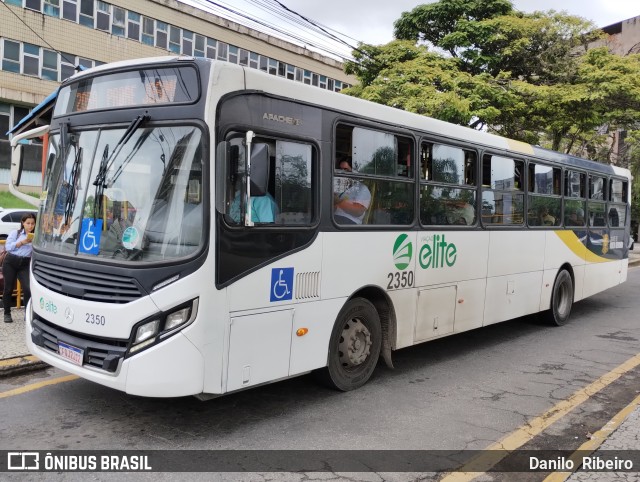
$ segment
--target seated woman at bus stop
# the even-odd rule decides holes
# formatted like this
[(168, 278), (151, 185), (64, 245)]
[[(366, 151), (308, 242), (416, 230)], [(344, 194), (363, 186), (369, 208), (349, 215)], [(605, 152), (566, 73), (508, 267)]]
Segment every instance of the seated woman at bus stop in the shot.
[(7, 254), (2, 267), (2, 271), (4, 278), (4, 289), (2, 298), (4, 310), (4, 322), (9, 323), (13, 321), (11, 314), (12, 295), (14, 288), (16, 278), (20, 281), (24, 298), (24, 305), (26, 306), (30, 298), (29, 269), (31, 259), (33, 234), (36, 222), (36, 216), (32, 213), (27, 213), (21, 217), (21, 225), (19, 229), (11, 232), (8, 236), (6, 242), (5, 247)]

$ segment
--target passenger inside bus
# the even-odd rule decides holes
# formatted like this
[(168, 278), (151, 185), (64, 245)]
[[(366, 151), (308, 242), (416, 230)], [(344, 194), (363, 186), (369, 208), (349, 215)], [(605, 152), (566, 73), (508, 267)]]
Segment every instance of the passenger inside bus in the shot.
[[(269, 192), (254, 195), (252, 191), (251, 196), (251, 218), (253, 223), (274, 223), (278, 211), (276, 203), (273, 197)], [(240, 209), (241, 191), (240, 187), (238, 186), (233, 200), (230, 206), (229, 214), (235, 223), (240, 223), (241, 211)]]
[[(368, 209), (371, 203), (371, 193), (365, 184), (359, 181), (345, 178), (346, 179), (335, 179), (341, 182), (334, 184), (334, 191), (335, 205), (334, 218), (338, 224), (363, 224), (363, 220)], [(351, 158), (343, 158), (338, 164), (338, 169), (348, 172), (352, 172)]]
[(540, 211), (540, 225), (545, 226), (554, 226), (556, 221), (555, 217), (550, 214), (547, 206), (541, 206)]

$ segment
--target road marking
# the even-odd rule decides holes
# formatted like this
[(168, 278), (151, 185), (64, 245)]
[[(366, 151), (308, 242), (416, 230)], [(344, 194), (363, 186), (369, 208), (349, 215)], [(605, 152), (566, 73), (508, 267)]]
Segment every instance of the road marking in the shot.
[(7, 359), (0, 360), (0, 368), (11, 366), (19, 364), (24, 361), (31, 362), (36, 362), (40, 360), (33, 355), (29, 355), (25, 356)]
[[(640, 365), (640, 354), (637, 354), (587, 386), (577, 391), (567, 399), (559, 402), (546, 412), (530, 421), (498, 441), (486, 447), (482, 453), (460, 468), (459, 472), (447, 474), (440, 482), (457, 482), (470, 481), (491, 468), (515, 450), (531, 440), (555, 422), (573, 410), (579, 405), (626, 373)], [(474, 467), (475, 472), (466, 472), (465, 468)]]
[[(607, 439), (627, 418), (640, 404), (640, 394), (629, 404), (619, 412), (598, 431), (592, 435), (590, 439), (579, 447), (569, 458), (574, 462), (577, 472), (582, 462), (582, 457), (590, 455), (598, 449)], [(563, 482), (574, 472), (556, 472), (546, 477), (543, 482)]]
[(15, 389), (4, 392), (0, 392), (0, 399), (14, 396), (18, 395), (32, 391), (48, 386), (66, 382), (74, 380), (80, 378), (75, 375), (67, 375), (69, 376), (60, 377), (28, 385), (23, 386)]

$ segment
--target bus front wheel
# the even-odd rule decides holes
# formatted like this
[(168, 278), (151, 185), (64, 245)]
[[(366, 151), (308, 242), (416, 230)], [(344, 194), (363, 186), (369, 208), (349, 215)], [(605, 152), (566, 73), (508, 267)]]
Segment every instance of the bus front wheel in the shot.
[(349, 391), (360, 387), (368, 381), (376, 366), (380, 353), (382, 336), (379, 316), (373, 304), (364, 298), (356, 298), (347, 302), (340, 312), (333, 329), (329, 343), (328, 366), (318, 372), (319, 379), (327, 385), (341, 391)]
[(548, 320), (552, 325), (561, 326), (567, 322), (570, 316), (574, 297), (573, 282), (571, 276), (567, 270), (562, 270), (557, 276), (553, 286), (550, 310), (548, 316)]

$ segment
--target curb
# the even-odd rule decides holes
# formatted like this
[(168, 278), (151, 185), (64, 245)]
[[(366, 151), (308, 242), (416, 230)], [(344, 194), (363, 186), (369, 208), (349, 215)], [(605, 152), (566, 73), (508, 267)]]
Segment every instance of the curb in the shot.
[(49, 365), (32, 355), (25, 355), (17, 357), (0, 360), (0, 378), (7, 377), (26, 372), (47, 368)]

